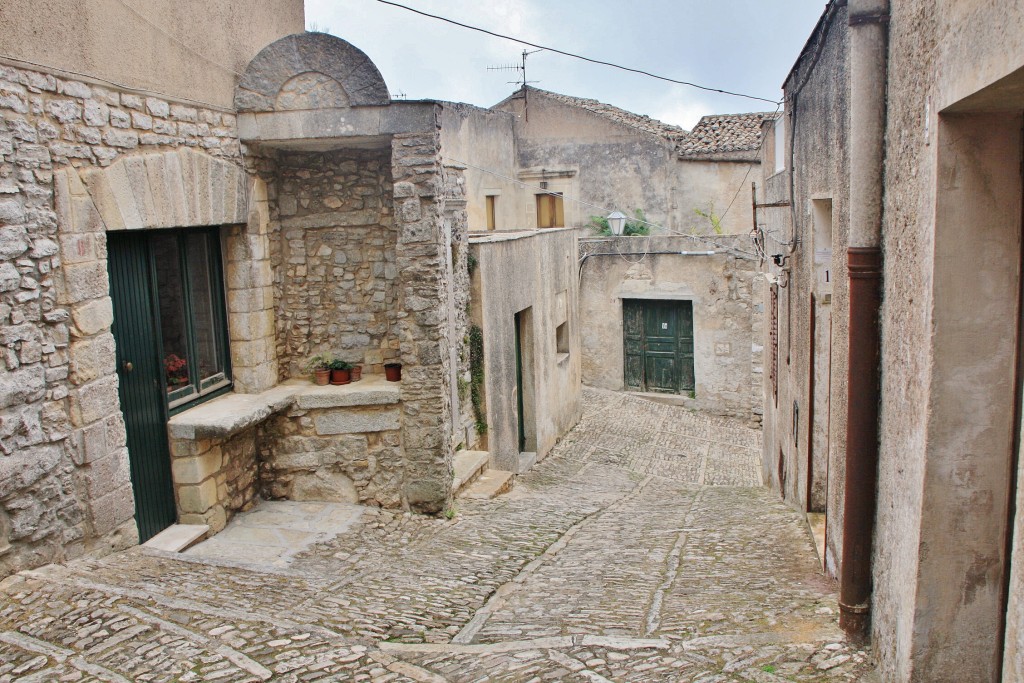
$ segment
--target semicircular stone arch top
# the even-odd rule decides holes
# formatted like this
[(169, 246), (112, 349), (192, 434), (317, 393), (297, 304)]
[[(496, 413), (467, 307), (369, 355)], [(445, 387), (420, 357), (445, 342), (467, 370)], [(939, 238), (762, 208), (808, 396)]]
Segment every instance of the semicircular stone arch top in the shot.
[(379, 71), (366, 54), (346, 41), (325, 33), (305, 32), (284, 37), (263, 48), (248, 64), (235, 90), (234, 106), (238, 112), (261, 112), (308, 109), (339, 108), (390, 104), (389, 91)]

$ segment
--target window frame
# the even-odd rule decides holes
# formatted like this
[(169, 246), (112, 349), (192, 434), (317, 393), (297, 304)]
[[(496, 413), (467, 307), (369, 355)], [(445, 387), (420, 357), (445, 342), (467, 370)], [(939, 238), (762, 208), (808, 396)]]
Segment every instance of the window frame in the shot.
[[(224, 283), (223, 254), (219, 227), (177, 228), (155, 231), (146, 238), (151, 273), (150, 292), (155, 321), (159, 351), (160, 386), (170, 416), (230, 391), (233, 385), (227, 319), (226, 293)], [(182, 282), (182, 302), (185, 327), (189, 382), (186, 387), (170, 392), (164, 363), (165, 355), (161, 330), (161, 312), (156, 252), (153, 239), (169, 234), (175, 238)], [(213, 290), (211, 296), (214, 342), (222, 370), (205, 380), (199, 377), (197, 360), (199, 356), (193, 300), (193, 279), (190, 275), (195, 267), (188, 259), (188, 237), (196, 234), (205, 236), (208, 256), (207, 276)], [(187, 393), (180, 393), (186, 389), (192, 389)]]

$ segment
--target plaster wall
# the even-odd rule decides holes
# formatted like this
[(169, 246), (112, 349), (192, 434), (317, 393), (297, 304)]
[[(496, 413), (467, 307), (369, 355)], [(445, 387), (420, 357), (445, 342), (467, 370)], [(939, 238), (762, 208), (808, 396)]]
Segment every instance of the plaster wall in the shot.
[[(581, 365), (579, 292), (575, 269), (577, 249), (576, 230), (564, 229), (512, 234), (474, 237), (470, 242), (471, 252), (478, 261), (474, 273), (472, 309), (474, 322), (482, 329), (484, 344), (484, 374), (487, 426), (487, 440), (492, 462), (498, 468), (519, 472), (527, 471), (536, 460), (544, 458), (560, 437), (576, 424), (581, 415)], [(524, 454), (519, 450), (515, 334), (515, 314), (527, 309), (532, 323), (524, 338), (532, 337), (532, 348), (525, 348), (524, 358), (533, 357), (532, 368), (525, 368), (524, 376), (532, 377), (533, 392), (524, 398), (534, 419), (525, 428), (536, 444), (536, 451)], [(558, 325), (566, 324), (565, 351), (559, 352), (556, 339)]]
[(487, 229), (485, 196), (495, 196), (495, 230), (514, 230), (534, 227), (536, 218), (531, 214), (528, 222), (520, 206), (529, 198), (532, 202), (532, 194), (516, 182), (515, 143), (513, 132), (513, 116), (507, 112), (484, 109), (465, 104), (444, 103), (441, 116), (442, 153), (446, 163), (464, 164), (465, 196), (473, 199), (467, 205), (468, 225), (470, 230), (479, 231)]
[[(1008, 358), (1016, 333), (1016, 313), (1006, 298), (1015, 294), (1020, 234), (1019, 113), (1024, 107), (1020, 88), (1024, 54), (1024, 10), (1018, 4), (965, 1), (894, 3), (890, 28), (885, 216), (883, 235), (885, 292), (882, 313), (882, 397), (878, 508), (874, 565), (873, 634), (885, 679), (899, 681), (1000, 680), (998, 630), (1002, 608), (998, 587), (1004, 575), (1003, 544), (994, 538), (1004, 526), (1010, 449), (1007, 414), (1013, 395), (1004, 384), (1015, 372)], [(1019, 528), (1014, 545), (1003, 681), (1021, 677), (1020, 566)], [(986, 325), (982, 338), (977, 324), (965, 329), (959, 320)]]
[[(788, 206), (759, 208), (758, 222), (765, 234), (765, 253), (786, 255), (785, 271), (768, 260), (764, 267), (767, 276), (778, 279), (778, 332), (777, 383), (773, 386), (767, 369), (771, 358), (765, 358), (764, 472), (766, 481), (782, 492), (784, 499), (798, 509), (825, 511), (827, 528), (824, 564), (828, 573), (838, 577), (842, 543), (845, 452), (848, 306), (846, 256), (849, 215), (849, 195), (847, 138), (849, 125), (849, 44), (846, 7), (839, 2), (819, 25), (785, 84), (786, 108), (784, 119), (763, 126), (768, 140), (761, 165), (766, 174), (761, 183), (764, 203), (789, 202)], [(831, 288), (821, 284), (814, 251), (824, 246), (815, 234), (815, 201), (831, 201), (832, 214)], [(775, 150), (775, 125), (786, 125), (785, 146)], [(771, 321), (766, 319), (765, 342), (766, 354), (771, 354)], [(785, 170), (774, 172), (776, 154), (784, 156)]]
[[(695, 209), (724, 214), (751, 165), (745, 162), (679, 160), (673, 142), (607, 119), (597, 114), (530, 90), (528, 102), (515, 96), (495, 108), (514, 114), (515, 152), (519, 169), (571, 173), (571, 177), (549, 179), (549, 189), (566, 193), (565, 218), (567, 225), (586, 226), (590, 216), (607, 214), (601, 207), (630, 214), (636, 209), (644, 210), (648, 220), (670, 231), (712, 233), (711, 222), (695, 214)], [(748, 233), (751, 222), (750, 196), (742, 191), (723, 221), (724, 233)], [(519, 210), (519, 221), (526, 227), (535, 227), (536, 217), (533, 190), (527, 190)], [(535, 186), (542, 178), (537, 175), (528, 181)], [(570, 196), (593, 206), (570, 201)]]
[(231, 109), (237, 75), (257, 52), (267, 44), (283, 36), (305, 30), (303, 0), (253, 0), (243, 3), (221, 0), (202, 3), (200, 11), (184, 10), (181, 4), (151, 0), (131, 0), (130, 8), (118, 0), (44, 0), (29, 2), (6, 2), (0, 5), (0, 32), (5, 36), (0, 56), (101, 79), (108, 88), (114, 84), (219, 108)]
[[(679, 396), (686, 405), (710, 413), (758, 421), (762, 401), (760, 384), (752, 382), (753, 371), (761, 366), (761, 338), (753, 336), (753, 318), (756, 308), (763, 305), (755, 260), (743, 252), (746, 240), (734, 237), (716, 237), (697, 243), (687, 237), (648, 237), (591, 238), (580, 241), (580, 252), (583, 259), (580, 295), (583, 382), (589, 386), (622, 391), (624, 387), (623, 299), (693, 301), (695, 397)], [(714, 256), (661, 254), (657, 251), (718, 251)]]

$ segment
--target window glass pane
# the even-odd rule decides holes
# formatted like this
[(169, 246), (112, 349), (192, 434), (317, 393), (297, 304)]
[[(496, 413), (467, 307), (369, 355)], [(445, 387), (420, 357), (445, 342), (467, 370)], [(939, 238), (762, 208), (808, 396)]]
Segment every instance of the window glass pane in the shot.
[(160, 327), (163, 349), (163, 363), (167, 390), (173, 400), (192, 393), (187, 337), (186, 312), (178, 239), (175, 234), (154, 235), (151, 243), (155, 262), (159, 307)]
[(217, 325), (215, 291), (212, 279), (212, 257), (208, 234), (192, 234), (187, 236), (187, 257), (190, 277), (193, 326), (197, 356), (198, 378), (200, 382), (220, 373), (224, 370), (218, 350), (218, 329)]

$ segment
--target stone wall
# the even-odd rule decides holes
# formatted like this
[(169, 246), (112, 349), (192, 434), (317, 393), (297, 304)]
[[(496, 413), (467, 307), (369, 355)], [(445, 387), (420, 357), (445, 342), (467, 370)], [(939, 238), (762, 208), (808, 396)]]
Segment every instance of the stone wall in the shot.
[(344, 387), (311, 388), (300, 395), (291, 410), (271, 417), (260, 429), (260, 477), (263, 497), (273, 499), (329, 501), (365, 504), (391, 508), (403, 507), (402, 492), (406, 466), (401, 443), (401, 416), (398, 387), (376, 378), (372, 384), (367, 380)]
[(95, 187), (82, 182), (89, 173), (130, 155), (181, 148), (196, 150), (196, 158), (238, 159), (239, 151), (232, 114), (137, 95), (29, 70), (0, 66), (0, 340), (6, 373), (0, 380), (0, 574), (135, 542), (136, 535), (124, 424), (119, 408), (106, 267), (106, 230), (118, 227), (105, 225), (106, 206), (96, 203)]
[[(580, 240), (580, 255), (587, 260), (581, 265), (580, 306), (583, 384), (618, 391), (624, 389), (623, 299), (693, 301), (695, 396), (678, 395), (678, 402), (708, 413), (738, 417), (759, 425), (762, 405), (761, 386), (755, 383), (761, 366), (760, 338), (754, 336), (762, 291), (757, 282), (761, 277), (746, 237), (710, 237), (697, 241), (688, 237), (641, 237), (593, 238)], [(679, 255), (680, 251), (703, 252), (716, 251), (714, 255)]]
[(440, 157), (440, 137), (437, 129), (423, 133), (395, 135), (392, 142), (392, 172), (394, 183), (395, 220), (398, 231), (397, 263), (401, 278), (398, 302), (398, 335), (403, 366), (402, 395), (402, 438), (407, 465), (403, 490), (405, 498), (414, 510), (431, 513), (441, 512), (450, 502), (452, 493), (452, 435), (453, 395), (450, 347), (453, 329), (448, 313), (450, 280), (451, 238), (443, 220), (445, 185)]
[(311, 356), (322, 354), (338, 355), (348, 362), (364, 364), (366, 372), (382, 372), (382, 364), (398, 360), (399, 348), (395, 325), (398, 308), (399, 289), (395, 247), (397, 239), (392, 214), (390, 155), (385, 151), (342, 151), (327, 153), (281, 153), (275, 162), (275, 178), (277, 219), (272, 241), (272, 258), (277, 298), (277, 351), (280, 379), (301, 375), (304, 362)]
[(181, 524), (208, 524), (214, 533), (223, 529), (233, 514), (250, 509), (255, 503), (259, 487), (257, 460), (257, 429), (253, 428), (225, 439), (170, 439), (175, 495)]

